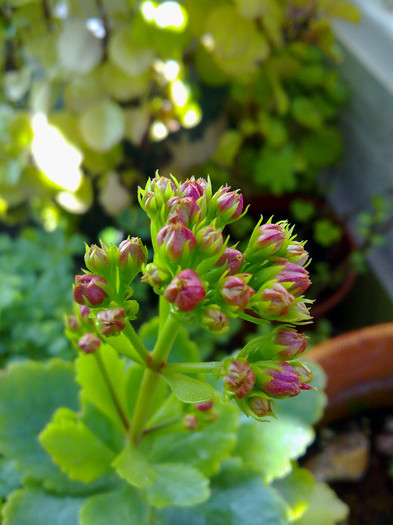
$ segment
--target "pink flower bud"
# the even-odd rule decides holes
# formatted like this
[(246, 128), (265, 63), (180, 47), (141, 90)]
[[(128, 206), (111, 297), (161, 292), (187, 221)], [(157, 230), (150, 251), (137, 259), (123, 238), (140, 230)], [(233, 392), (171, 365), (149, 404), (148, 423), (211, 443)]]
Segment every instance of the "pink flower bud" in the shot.
[(283, 361), (280, 365), (280, 369), (267, 369), (264, 371), (268, 378), (264, 384), (261, 387), (263, 391), (270, 395), (278, 398), (293, 397), (299, 394), (302, 387), (298, 375), (293, 367), (289, 364)]
[(196, 430), (198, 427), (198, 416), (197, 416), (193, 414), (186, 414), (183, 419), (184, 426), (186, 430)]
[(255, 374), (247, 361), (232, 360), (227, 368), (226, 373), (223, 379), (224, 385), (226, 389), (233, 393), (236, 397), (241, 398), (245, 397), (248, 393), (252, 391), (256, 380)]
[(296, 263), (301, 266), (305, 266), (303, 265), (308, 261), (309, 255), (302, 244), (294, 242), (294, 243), (289, 245), (287, 248), (286, 258), (291, 262)]
[(168, 280), (170, 276), (166, 270), (159, 267), (155, 263), (151, 263), (146, 266), (141, 281), (151, 285), (152, 286), (161, 286), (164, 282)]
[(242, 194), (238, 194), (237, 191), (229, 191), (230, 187), (229, 186), (221, 189), (220, 191), (220, 195), (217, 200), (218, 210), (222, 213), (229, 214), (229, 221), (233, 221), (240, 217), (242, 213), (243, 209), (243, 198)]
[[(240, 309), (244, 309), (247, 305), (255, 292), (251, 287), (247, 285), (246, 281), (238, 275), (227, 277), (224, 281), (220, 294), (229, 305), (235, 306)], [(246, 276), (248, 274), (242, 274)]]
[(85, 333), (80, 339), (78, 343), (78, 347), (85, 353), (88, 354), (95, 353), (98, 349), (101, 343), (100, 339), (97, 337), (92, 333)]
[(171, 223), (181, 222), (185, 225), (189, 225), (192, 221), (198, 214), (200, 211), (200, 207), (196, 203), (194, 198), (190, 197), (183, 197), (173, 196), (166, 204), (168, 212), (168, 222)]
[(162, 176), (156, 176), (152, 181), (152, 186), (153, 190), (158, 189), (160, 192), (165, 193), (168, 187), (168, 185), (173, 192), (177, 191), (176, 190), (176, 187), (172, 180)]
[(222, 231), (210, 225), (200, 229), (197, 234), (196, 237), (198, 248), (212, 255), (218, 253), (222, 247), (223, 243)]
[(263, 308), (267, 315), (272, 316), (285, 316), (290, 310), (291, 306), (295, 299), (295, 297), (291, 294), (280, 284), (280, 283), (276, 282), (269, 287), (263, 290), (261, 294), (261, 299), (264, 303)]
[(125, 312), (124, 308), (118, 307), (98, 312), (97, 316), (97, 320), (99, 327), (100, 332), (102, 335), (109, 336), (114, 335), (122, 331), (125, 327)]
[(216, 264), (218, 266), (222, 265), (227, 264), (226, 268), (229, 272), (229, 275), (233, 275), (239, 272), (241, 266), (244, 261), (244, 256), (239, 250), (232, 248), (226, 248), (222, 255)]
[(180, 222), (177, 223), (166, 225), (158, 232), (156, 240), (158, 247), (165, 244), (167, 254), (171, 259), (175, 261), (179, 259), (186, 244), (188, 244), (190, 250), (194, 249), (196, 245), (196, 240), (194, 234)]
[(79, 308), (80, 314), (82, 318), (85, 318), (89, 316), (91, 311), (89, 307), (85, 305), (80, 305)]
[(109, 268), (109, 258), (107, 250), (104, 244), (102, 248), (101, 248), (94, 244), (89, 247), (87, 247), (84, 258), (86, 266), (90, 271), (99, 273)]
[(196, 272), (190, 269), (182, 270), (178, 275), (176, 275), (164, 291), (164, 297), (168, 302), (173, 303), (178, 307), (180, 311), (187, 312), (192, 310), (206, 297), (206, 292), (200, 279)]
[(301, 266), (295, 263), (290, 262), (286, 262), (284, 268), (278, 273), (277, 278), (278, 282), (284, 283), (292, 283), (288, 291), (296, 296), (302, 294), (310, 286), (311, 282), (309, 278), (309, 272)]
[(202, 179), (198, 179), (198, 181), (192, 179), (188, 179), (179, 187), (179, 195), (186, 197), (191, 197), (197, 201), (204, 193), (205, 187), (201, 181), (207, 182)]
[(295, 329), (287, 328), (281, 328), (276, 334), (274, 340), (277, 344), (285, 347), (285, 349), (280, 352), (279, 356), (284, 360), (288, 360), (300, 355), (305, 351), (307, 344), (307, 337), (303, 334), (298, 333)]
[(258, 418), (261, 418), (269, 415), (273, 413), (269, 399), (261, 395), (252, 395), (248, 400), (248, 406), (252, 414)]
[(229, 319), (222, 311), (218, 306), (212, 305), (204, 311), (202, 319), (202, 324), (206, 326), (211, 330), (215, 332), (222, 333), (226, 331), (229, 327)]
[(143, 244), (140, 238), (136, 237), (132, 237), (122, 241), (119, 245), (119, 266), (122, 267), (131, 266), (136, 269), (140, 269), (142, 265), (146, 263), (147, 257), (147, 249)]
[(311, 389), (313, 388), (308, 385), (312, 382), (312, 373), (308, 367), (305, 364), (301, 363), (296, 363), (292, 365), (298, 376), (301, 386), (302, 389)]
[(255, 247), (262, 249), (268, 249), (269, 255), (271, 255), (279, 251), (287, 235), (284, 229), (281, 225), (277, 224), (268, 223), (260, 226), (257, 231), (258, 236), (255, 242)]
[(214, 403), (214, 401), (209, 401), (207, 402), (195, 404), (195, 408), (200, 411), (204, 412), (209, 410), (213, 407)]
[(68, 315), (65, 319), (65, 327), (70, 330), (73, 331), (77, 331), (79, 327), (79, 323), (78, 318), (74, 315)]
[(94, 274), (75, 275), (75, 283), (73, 295), (76, 302), (83, 305), (87, 302), (94, 306), (101, 305), (107, 297), (108, 284), (104, 278)]

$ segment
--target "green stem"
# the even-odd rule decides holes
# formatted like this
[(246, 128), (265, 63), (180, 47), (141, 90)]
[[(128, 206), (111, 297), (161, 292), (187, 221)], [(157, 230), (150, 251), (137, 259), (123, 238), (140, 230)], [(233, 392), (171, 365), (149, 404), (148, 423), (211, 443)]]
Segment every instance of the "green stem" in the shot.
[(142, 357), (140, 355), (135, 349), (133, 345), (131, 344), (129, 340), (124, 334), (120, 334), (119, 336), (107, 338), (106, 341), (109, 345), (122, 355), (141, 365), (145, 366), (146, 364)]
[(104, 363), (98, 350), (94, 355), (96, 359), (98, 367), (99, 368), (112, 400), (115, 407), (126, 431), (127, 434), (129, 430), (129, 422), (126, 413), (125, 413), (117, 396)]
[(187, 363), (170, 363), (165, 365), (162, 370), (162, 375), (168, 375), (172, 373), (183, 373), (187, 374), (208, 373), (212, 373), (216, 370), (222, 368), (222, 362), (191, 362)]
[(181, 421), (181, 417), (174, 417), (169, 420), (157, 424), (147, 428), (143, 431), (143, 436), (144, 436), (155, 431), (160, 430)]
[(147, 368), (144, 373), (135, 408), (131, 424), (131, 437), (136, 444), (142, 437), (145, 425), (150, 415), (154, 397), (158, 384), (160, 376), (157, 372), (164, 366), (177, 334), (180, 325), (176, 319), (170, 314), (163, 328), (159, 335), (151, 357), (151, 368)]
[(126, 336), (127, 336), (133, 347), (137, 352), (144, 363), (148, 363), (150, 360), (150, 355), (148, 351), (138, 335), (128, 320), (127, 320), (125, 324), (124, 332)]
[(165, 325), (167, 319), (170, 313), (170, 305), (168, 301), (162, 296), (160, 296), (159, 301), (159, 333), (161, 333)]

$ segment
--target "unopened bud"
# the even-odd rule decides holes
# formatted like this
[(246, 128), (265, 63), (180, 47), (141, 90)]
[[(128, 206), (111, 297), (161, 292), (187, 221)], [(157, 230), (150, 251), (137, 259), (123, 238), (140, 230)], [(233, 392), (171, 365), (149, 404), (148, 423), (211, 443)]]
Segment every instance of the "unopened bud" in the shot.
[(98, 349), (101, 343), (100, 339), (97, 337), (92, 333), (87, 333), (82, 336), (78, 342), (78, 346), (84, 353), (88, 354), (95, 353)]
[(65, 324), (66, 328), (72, 331), (77, 331), (79, 327), (79, 323), (78, 318), (74, 315), (67, 315), (65, 319)]
[(271, 404), (268, 398), (264, 396), (255, 394), (251, 396), (248, 400), (248, 406), (251, 412), (254, 417), (261, 418), (273, 414)]
[(282, 359), (285, 360), (291, 359), (304, 353), (306, 349), (307, 345), (307, 337), (303, 334), (298, 333), (295, 329), (287, 328), (281, 328), (276, 334), (274, 339), (275, 343), (285, 347), (279, 354)]
[(263, 310), (267, 315), (272, 316), (285, 316), (290, 310), (291, 306), (295, 299), (295, 297), (291, 294), (279, 283), (275, 282), (268, 288), (266, 288), (261, 292), (260, 297), (262, 301)]
[(73, 293), (74, 299), (77, 303), (84, 305), (86, 302), (93, 306), (99, 306), (104, 302), (108, 295), (106, 290), (108, 290), (108, 285), (105, 279), (94, 274), (75, 275), (75, 284)]
[(202, 179), (198, 179), (198, 181), (192, 179), (188, 179), (179, 187), (179, 195), (186, 197), (191, 197), (197, 201), (204, 193), (205, 188), (202, 181), (207, 182)]
[[(240, 309), (245, 309), (255, 292), (250, 286), (249, 287), (243, 277), (236, 275), (227, 277), (224, 281), (220, 294), (229, 305), (234, 306)], [(242, 274), (246, 276), (248, 274)]]
[(183, 419), (184, 427), (188, 430), (196, 430), (198, 427), (198, 418), (196, 415), (192, 414), (186, 414)]
[(164, 297), (168, 302), (173, 303), (183, 312), (187, 312), (193, 310), (207, 295), (201, 280), (196, 272), (190, 269), (182, 270), (178, 275), (176, 275), (164, 291)]
[(214, 403), (214, 401), (209, 401), (207, 402), (195, 404), (195, 408), (200, 411), (204, 412), (208, 411), (213, 407)]
[(138, 270), (146, 263), (147, 259), (147, 249), (143, 244), (140, 238), (136, 237), (132, 237), (122, 241), (119, 245), (119, 264), (120, 268), (131, 267)]
[(231, 187), (225, 187), (220, 190), (219, 196), (217, 202), (218, 209), (220, 213), (225, 214), (227, 223), (232, 222), (239, 218), (242, 213), (243, 209), (243, 196), (235, 191), (229, 191)]
[(173, 196), (166, 204), (168, 212), (168, 222), (173, 223), (180, 222), (187, 226), (190, 224), (200, 211), (200, 207), (196, 203), (195, 199), (191, 197), (183, 197)]
[(159, 247), (165, 244), (166, 252), (172, 260), (177, 261), (180, 257), (187, 244), (190, 250), (194, 249), (196, 245), (196, 240), (194, 234), (180, 222), (177, 223), (166, 225), (158, 232), (156, 240)]
[(85, 318), (89, 316), (91, 311), (89, 307), (85, 305), (80, 305), (79, 308), (80, 314), (82, 318)]
[(266, 369), (264, 372), (267, 378), (266, 382), (261, 387), (263, 391), (270, 395), (278, 398), (293, 397), (298, 395), (302, 388), (298, 375), (294, 368), (289, 363), (283, 362), (279, 364), (280, 368), (278, 369)]
[(87, 247), (84, 258), (86, 266), (91, 272), (102, 273), (100, 272), (104, 271), (109, 268), (109, 257), (105, 245), (101, 248), (94, 244), (89, 247)]
[(305, 364), (301, 363), (296, 363), (292, 365), (296, 372), (298, 376), (299, 380), (301, 384), (301, 388), (306, 389), (310, 389), (313, 387), (306, 386), (313, 381), (312, 373), (308, 367)]
[(212, 255), (218, 253), (222, 247), (223, 243), (222, 231), (210, 225), (200, 229), (196, 235), (196, 239), (198, 248), (206, 253), (206, 255)]
[(266, 251), (269, 256), (279, 251), (287, 235), (283, 227), (278, 224), (268, 223), (260, 226), (257, 231), (258, 236), (257, 237), (254, 245), (258, 248)]
[(292, 283), (288, 291), (296, 296), (301, 294), (307, 290), (311, 283), (309, 276), (309, 272), (301, 266), (295, 263), (290, 262), (286, 262), (284, 268), (278, 273), (276, 277), (278, 282), (285, 283)]
[(171, 191), (175, 192), (176, 191), (176, 187), (172, 180), (162, 176), (156, 176), (152, 181), (152, 186), (153, 190), (158, 189), (161, 193), (165, 193), (169, 187)]
[(226, 373), (223, 379), (224, 385), (226, 389), (233, 393), (236, 397), (241, 398), (245, 397), (248, 393), (252, 391), (256, 380), (255, 374), (247, 361), (232, 360), (227, 368)]
[(291, 262), (295, 263), (302, 266), (306, 263), (309, 257), (308, 252), (304, 248), (304, 246), (300, 243), (294, 243), (289, 245), (287, 248), (286, 258)]
[(223, 333), (229, 329), (229, 320), (228, 318), (217, 305), (212, 305), (203, 312), (202, 320), (202, 324), (206, 326), (211, 330), (218, 333)]
[(244, 261), (244, 256), (239, 250), (232, 248), (226, 248), (223, 253), (219, 260), (217, 261), (216, 265), (218, 266), (226, 264), (226, 268), (230, 274), (228, 275), (233, 275), (238, 273), (242, 264)]
[(99, 327), (100, 332), (102, 335), (109, 336), (117, 334), (122, 331), (125, 327), (125, 312), (124, 308), (118, 307), (105, 310), (98, 312), (97, 316), (97, 320)]
[(169, 279), (170, 275), (166, 270), (161, 268), (153, 263), (149, 263), (145, 268), (141, 281), (149, 284), (154, 287), (156, 286), (160, 286)]

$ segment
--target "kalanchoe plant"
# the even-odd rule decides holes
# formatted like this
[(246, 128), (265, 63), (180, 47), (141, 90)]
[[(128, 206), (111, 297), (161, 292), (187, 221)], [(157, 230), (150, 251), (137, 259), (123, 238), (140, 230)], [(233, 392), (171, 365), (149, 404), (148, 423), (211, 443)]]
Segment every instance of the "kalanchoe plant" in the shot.
[[(66, 319), (66, 332), (80, 353), (74, 365), (56, 360), (46, 364), (24, 363), (12, 366), (4, 375), (0, 387), (0, 449), (8, 461), (17, 460), (17, 466), (31, 482), (11, 495), (3, 509), (4, 525), (62, 525), (132, 525), (196, 523), (218, 525), (255, 523), (285, 525), (302, 516), (308, 506), (328, 509), (319, 525), (333, 524), (347, 512), (324, 485), (315, 484), (310, 474), (292, 464), (314, 437), (310, 426), (320, 414), (323, 402), (310, 385), (311, 371), (301, 359), (307, 340), (292, 325), (310, 322), (307, 303), (302, 294), (309, 284), (307, 269), (291, 259), (296, 245), (304, 255), (304, 244), (297, 241), (289, 224), (258, 223), (243, 254), (223, 234), (224, 227), (244, 215), (241, 193), (224, 186), (214, 193), (209, 180), (192, 179), (183, 184), (157, 175), (139, 191), (139, 201), (151, 220), (153, 262), (147, 263), (147, 251), (138, 238), (128, 238), (116, 246), (86, 247), (86, 273), (76, 276), (74, 289), (75, 313)], [(199, 359), (199, 352), (182, 325), (196, 322), (209, 331), (223, 333), (237, 317), (256, 324), (274, 320), (277, 326), (268, 333), (251, 339), (242, 349), (222, 361), (204, 362)], [(137, 334), (132, 323), (139, 313), (131, 285), (139, 273), (159, 296), (159, 316), (143, 325)], [(321, 490), (328, 500), (321, 504)], [(13, 487), (21, 483), (17, 476)]]

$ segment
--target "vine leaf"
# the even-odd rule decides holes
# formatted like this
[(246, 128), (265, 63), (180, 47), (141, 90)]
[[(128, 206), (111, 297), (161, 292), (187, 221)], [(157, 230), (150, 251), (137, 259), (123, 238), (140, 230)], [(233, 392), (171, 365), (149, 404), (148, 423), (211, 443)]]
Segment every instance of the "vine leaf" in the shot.
[(115, 459), (112, 464), (119, 476), (138, 488), (146, 488), (154, 483), (158, 475), (146, 458), (132, 443), (128, 443), (121, 453)]
[(40, 435), (40, 440), (44, 447), (51, 456), (56, 464), (72, 479), (88, 483), (97, 479), (108, 472), (111, 467), (111, 463), (114, 457), (114, 453), (103, 443), (86, 427), (82, 421), (77, 421), (65, 418), (58, 420), (55, 415), (55, 421), (49, 423)]
[(176, 397), (181, 401), (185, 403), (197, 403), (206, 402), (212, 400), (214, 396), (214, 390), (212, 386), (206, 383), (185, 375), (177, 373), (174, 373), (163, 376), (169, 385)]

